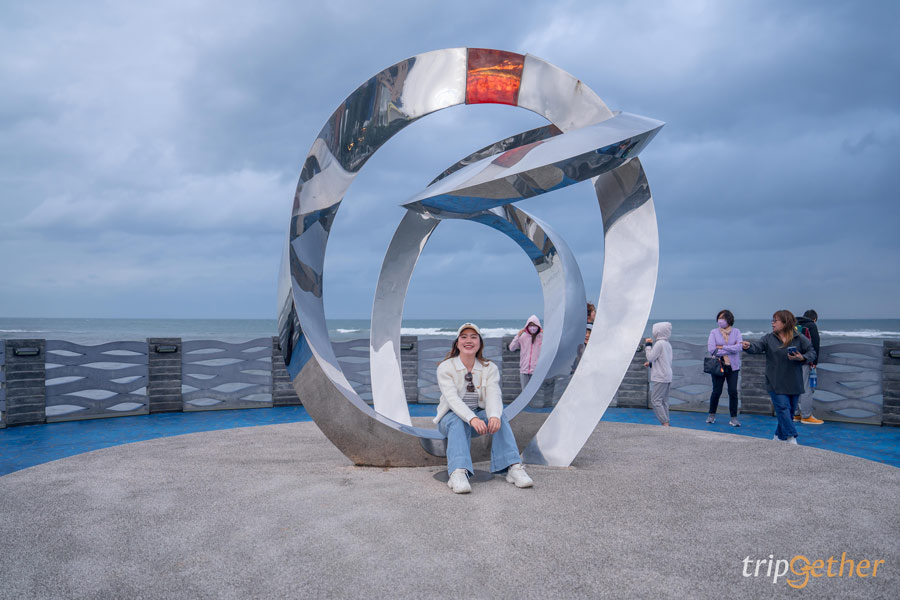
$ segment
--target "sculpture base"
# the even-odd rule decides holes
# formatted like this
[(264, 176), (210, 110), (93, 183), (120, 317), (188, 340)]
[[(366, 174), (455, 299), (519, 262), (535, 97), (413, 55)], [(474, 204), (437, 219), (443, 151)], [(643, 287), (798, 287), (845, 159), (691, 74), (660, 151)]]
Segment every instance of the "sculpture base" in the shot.
[[(398, 467), (414, 467), (438, 465), (446, 465), (446, 458), (429, 453), (423, 448), (419, 438), (399, 431), (377, 421), (347, 400), (322, 371), (316, 360), (309, 360), (292, 383), (307, 411), (327, 438), (356, 465), (363, 466)], [(543, 412), (522, 412), (510, 422), (520, 453), (530, 441), (549, 415)], [(480, 462), (490, 458), (490, 436), (481, 436), (472, 439), (471, 450), (473, 462)], [(421, 417), (412, 419), (412, 424), (417, 427), (437, 429), (431, 418)]]

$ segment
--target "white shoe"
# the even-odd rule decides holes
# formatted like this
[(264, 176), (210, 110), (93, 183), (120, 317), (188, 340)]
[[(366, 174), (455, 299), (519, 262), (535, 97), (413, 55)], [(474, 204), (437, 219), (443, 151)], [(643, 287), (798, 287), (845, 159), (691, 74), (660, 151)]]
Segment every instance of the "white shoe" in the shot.
[(790, 444), (794, 445), (798, 445), (798, 443), (796, 437), (789, 437), (787, 441)]
[(778, 435), (772, 437), (773, 441), (781, 441), (783, 440), (779, 440), (781, 439), (776, 436)]
[(453, 471), (448, 481), (448, 485), (453, 492), (458, 494), (471, 493), (471, 487), (468, 480), (466, 469), (460, 468)]
[(524, 467), (519, 462), (510, 467), (506, 476), (506, 481), (513, 484), (519, 488), (527, 488), (533, 486), (533, 481), (525, 471)]

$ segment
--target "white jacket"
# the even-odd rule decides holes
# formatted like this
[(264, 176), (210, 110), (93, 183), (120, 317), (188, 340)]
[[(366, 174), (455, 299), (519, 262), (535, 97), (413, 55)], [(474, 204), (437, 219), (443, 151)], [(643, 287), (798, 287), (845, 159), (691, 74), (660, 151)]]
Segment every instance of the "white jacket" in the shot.
[[(451, 410), (468, 424), (476, 415), (462, 400), (467, 384), (465, 377), (467, 370), (458, 356), (439, 363), (437, 370), (437, 379), (441, 392), (441, 396), (434, 422), (437, 423)], [(485, 409), (487, 418), (495, 417), (500, 418), (503, 409), (499, 370), (493, 362), (489, 362), (485, 366), (476, 358), (472, 372), (474, 385), (479, 396), (478, 406)]]
[(645, 355), (648, 361), (652, 363), (651, 374), (650, 378), (652, 382), (672, 382), (673, 378), (672, 366), (673, 354), (673, 350), (669, 340), (672, 330), (672, 324), (669, 322), (657, 322), (652, 327), (652, 333), (654, 340), (652, 347), (645, 347)]

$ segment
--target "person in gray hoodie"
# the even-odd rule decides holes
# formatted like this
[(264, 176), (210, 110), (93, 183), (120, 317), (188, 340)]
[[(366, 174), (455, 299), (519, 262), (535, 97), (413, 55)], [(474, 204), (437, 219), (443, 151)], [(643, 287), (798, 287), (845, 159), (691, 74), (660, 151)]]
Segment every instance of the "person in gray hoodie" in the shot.
[(653, 325), (652, 330), (653, 338), (647, 338), (644, 350), (647, 361), (644, 366), (651, 367), (651, 380), (652, 384), (651, 395), (651, 405), (657, 418), (663, 426), (670, 426), (668, 399), (672, 378), (672, 364), (673, 350), (669, 341), (672, 331), (672, 324), (668, 322), (660, 322)]

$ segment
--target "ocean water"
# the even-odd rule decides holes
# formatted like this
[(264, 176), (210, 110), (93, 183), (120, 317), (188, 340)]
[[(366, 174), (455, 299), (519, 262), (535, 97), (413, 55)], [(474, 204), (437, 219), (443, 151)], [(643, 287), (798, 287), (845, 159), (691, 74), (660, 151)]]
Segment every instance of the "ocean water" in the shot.
[[(236, 342), (277, 335), (275, 319), (94, 319), (8, 318), (0, 317), (0, 338), (36, 338), (65, 340), (90, 345), (122, 340), (143, 340), (149, 337), (180, 337), (184, 339), (211, 339)], [(819, 327), (823, 343), (851, 342), (878, 343), (885, 339), (900, 340), (900, 319), (819, 319)], [(452, 338), (461, 322), (457, 320), (428, 319), (424, 320), (403, 320), (402, 334), (433, 338)], [(673, 339), (694, 343), (705, 343), (710, 330), (716, 324), (710, 320), (696, 320), (674, 319), (673, 324)], [(339, 319), (328, 321), (329, 333), (334, 341), (369, 338), (369, 319)], [(486, 337), (498, 337), (515, 334), (524, 324), (524, 319), (474, 319)], [(745, 337), (756, 337), (771, 330), (769, 319), (748, 319), (735, 322)], [(652, 323), (667, 319), (650, 319), (643, 335), (648, 336)]]

